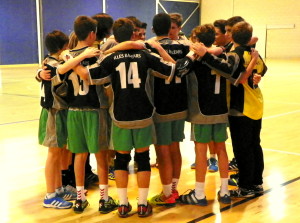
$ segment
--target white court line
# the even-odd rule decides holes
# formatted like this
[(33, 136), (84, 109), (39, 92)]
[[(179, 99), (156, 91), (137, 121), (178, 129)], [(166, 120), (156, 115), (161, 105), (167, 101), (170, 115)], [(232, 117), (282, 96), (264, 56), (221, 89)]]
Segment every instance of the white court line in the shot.
[(293, 111), (285, 113), (275, 115), (266, 117), (263, 118), (263, 120), (275, 118), (282, 116), (283, 116), (296, 113), (300, 112), (300, 110), (295, 110), (297, 111)]

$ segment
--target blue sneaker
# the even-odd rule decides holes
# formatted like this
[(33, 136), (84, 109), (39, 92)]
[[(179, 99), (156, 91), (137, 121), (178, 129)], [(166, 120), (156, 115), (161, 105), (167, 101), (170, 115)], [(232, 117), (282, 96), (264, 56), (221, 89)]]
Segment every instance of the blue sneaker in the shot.
[(218, 161), (214, 158), (210, 158), (207, 160), (208, 166), (208, 171), (211, 172), (217, 172), (218, 170)]
[(77, 192), (76, 194), (74, 191), (66, 189), (67, 188), (64, 188), (64, 192), (60, 194), (56, 195), (59, 197), (60, 197), (66, 201), (75, 200), (76, 200), (77, 196)]
[(179, 199), (178, 199), (181, 203), (186, 204), (198, 205), (203, 206), (207, 206), (208, 204), (206, 197), (202, 199), (200, 199), (200, 200), (196, 198), (195, 194), (195, 190), (191, 190), (189, 193), (184, 195), (184, 194), (179, 196)]
[(47, 208), (65, 209), (68, 209), (72, 207), (74, 203), (66, 201), (60, 197), (56, 196), (56, 197), (48, 199), (44, 199), (43, 206)]

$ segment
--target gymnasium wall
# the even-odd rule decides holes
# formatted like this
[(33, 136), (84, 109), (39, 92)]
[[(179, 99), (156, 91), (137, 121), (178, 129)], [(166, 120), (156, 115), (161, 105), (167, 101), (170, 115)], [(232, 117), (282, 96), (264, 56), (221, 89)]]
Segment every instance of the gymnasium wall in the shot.
[(300, 40), (299, 42), (300, 34), (300, 0), (253, 0), (249, 1), (241, 0), (201, 0), (201, 24), (210, 23), (217, 19), (227, 19), (233, 16), (240, 15), (253, 26), (255, 35), (260, 39), (257, 44), (257, 48), (262, 56), (268, 58), (300, 58)]
[[(35, 64), (39, 62), (38, 52), (39, 54), (38, 40), (37, 36), (40, 35), (42, 42), (46, 34), (55, 29), (58, 29), (69, 35), (73, 29), (73, 22), (76, 16), (81, 15), (87, 15), (91, 16), (100, 12), (105, 12), (109, 14), (115, 19), (127, 16), (135, 16), (148, 24), (147, 29), (147, 38), (154, 36), (151, 30), (152, 24), (152, 19), (156, 12), (165, 12), (167, 13), (176, 12), (182, 13), (185, 23), (182, 31), (188, 36), (192, 28), (199, 24), (200, 14), (199, 3), (195, 1), (144, 0), (62, 0), (13, 0), (0, 0), (0, 65), (15, 64)], [(41, 27), (41, 34), (37, 33), (37, 21), (36, 2), (40, 3)], [(41, 49), (42, 53), (41, 58), (48, 53), (41, 45)]]

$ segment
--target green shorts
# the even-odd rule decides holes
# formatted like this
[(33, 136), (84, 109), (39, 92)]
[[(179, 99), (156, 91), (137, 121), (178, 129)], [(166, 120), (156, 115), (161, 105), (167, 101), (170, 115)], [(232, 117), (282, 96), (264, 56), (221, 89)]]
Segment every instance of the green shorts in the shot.
[(39, 123), (38, 136), (39, 144), (43, 145), (47, 147), (55, 148), (60, 148), (64, 147), (67, 143), (67, 115), (68, 111), (66, 110), (47, 109), (43, 108), (40, 115)]
[(130, 129), (120, 128), (118, 127), (114, 124), (112, 124), (112, 141), (114, 150), (121, 151), (130, 151), (134, 148), (137, 149), (147, 147), (153, 144), (154, 137), (152, 136), (155, 136), (154, 131), (153, 125), (148, 126), (144, 128), (134, 129)]
[(71, 152), (76, 153), (82, 153), (86, 152), (93, 153), (97, 153), (99, 150), (99, 110), (95, 109), (96, 110), (69, 110), (68, 115), (67, 127), (68, 131), (68, 148)]
[(155, 123), (155, 127), (157, 140), (157, 144), (160, 145), (169, 145), (173, 142), (181, 142), (185, 138), (184, 131), (185, 120), (177, 120), (173, 121), (159, 123)]
[(194, 141), (202, 143), (209, 143), (210, 141), (219, 142), (224, 142), (226, 141), (228, 137), (226, 129), (227, 129), (227, 124), (225, 123), (221, 123), (223, 124), (191, 124), (191, 140)]

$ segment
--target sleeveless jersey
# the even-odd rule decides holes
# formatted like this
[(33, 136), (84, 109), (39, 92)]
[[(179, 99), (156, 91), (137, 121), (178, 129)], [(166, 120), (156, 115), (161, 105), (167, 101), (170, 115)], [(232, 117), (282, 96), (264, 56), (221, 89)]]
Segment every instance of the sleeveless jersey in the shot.
[(121, 128), (126, 128), (130, 129), (141, 128), (148, 126), (153, 123), (152, 118), (154, 111), (154, 107), (149, 97), (149, 92), (146, 83), (149, 76), (148, 68), (150, 68), (158, 72), (153, 75), (157, 75), (158, 77), (171, 80), (175, 71), (175, 66), (174, 64), (163, 61), (157, 54), (151, 53), (145, 50), (128, 50), (124, 51), (119, 51), (109, 55), (101, 62), (99, 67), (90, 69), (91, 78), (101, 78), (110, 77), (113, 91), (113, 102), (110, 108), (110, 112), (112, 119), (117, 126)]
[(226, 94), (226, 79), (210, 68), (201, 61), (195, 61), (193, 71), (187, 75), (188, 83), (188, 90), (189, 98), (188, 96), (189, 106), (188, 121), (189, 121), (195, 124), (209, 124), (228, 123), (228, 112)]
[[(70, 108), (89, 109), (98, 109), (100, 108), (100, 104), (97, 93), (95, 85), (90, 85), (88, 81), (86, 80), (82, 80), (79, 75), (78, 75), (74, 72), (72, 71), (68, 73), (68, 82), (69, 86), (68, 93), (69, 106)], [(89, 66), (96, 63), (97, 62), (97, 58), (95, 57), (91, 57), (93, 58), (89, 58), (82, 60), (81, 65), (85, 66)], [(83, 52), (87, 47), (83, 48), (69, 51), (71, 56), (75, 57)]]
[[(155, 122), (163, 122), (175, 120), (185, 119), (187, 116), (187, 95), (186, 76), (182, 77), (183, 78), (176, 77), (170, 82), (159, 78), (153, 77), (150, 79), (151, 88), (153, 91), (153, 99), (155, 107), (156, 107)], [(161, 44), (161, 45), (175, 61), (184, 58), (189, 52), (189, 46), (190, 42), (186, 40), (172, 40), (168, 38), (164, 38), (157, 41)]]

